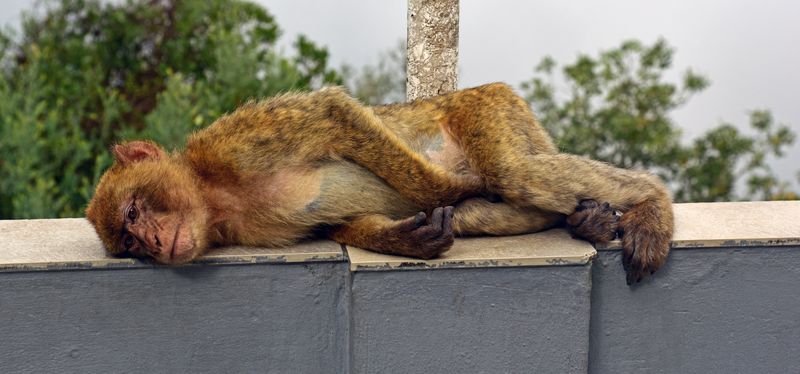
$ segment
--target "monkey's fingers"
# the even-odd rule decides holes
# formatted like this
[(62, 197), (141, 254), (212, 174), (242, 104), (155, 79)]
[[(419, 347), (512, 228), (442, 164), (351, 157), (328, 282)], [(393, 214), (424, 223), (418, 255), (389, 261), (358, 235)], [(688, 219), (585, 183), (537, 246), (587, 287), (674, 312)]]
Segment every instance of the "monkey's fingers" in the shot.
[(420, 227), (408, 233), (406, 239), (412, 243), (418, 250), (416, 257), (427, 259), (435, 258), (450, 248), (454, 242), (454, 234), (452, 229), (453, 207), (442, 208), (440, 207), (433, 210), (429, 224)]
[(607, 203), (599, 204), (593, 200), (583, 200), (576, 208), (574, 213), (568, 216), (566, 220), (567, 227), (574, 236), (588, 240), (595, 243), (605, 243), (614, 239), (618, 232), (620, 217), (614, 209)]
[(430, 223), (420, 227), (412, 232), (412, 237), (419, 242), (423, 242), (435, 240), (444, 235), (443, 234), (444, 208), (438, 207), (433, 210), (430, 217)]
[(444, 235), (454, 235), (452, 227), (454, 214), (454, 206), (448, 206), (444, 208), (442, 230)]
[(427, 217), (426, 213), (420, 212), (415, 215), (402, 220), (398, 222), (397, 226), (397, 230), (401, 232), (409, 232), (419, 228), (425, 224)]
[(442, 207), (438, 207), (433, 210), (433, 211), (431, 215), (431, 227), (435, 228), (440, 230), (442, 226), (443, 216), (444, 209)]
[(450, 206), (442, 208), (443, 207), (435, 208), (431, 215), (431, 220), (430, 224), (417, 230), (421, 238), (436, 241), (453, 241), (454, 233), (452, 227), (453, 216), (454, 208)]

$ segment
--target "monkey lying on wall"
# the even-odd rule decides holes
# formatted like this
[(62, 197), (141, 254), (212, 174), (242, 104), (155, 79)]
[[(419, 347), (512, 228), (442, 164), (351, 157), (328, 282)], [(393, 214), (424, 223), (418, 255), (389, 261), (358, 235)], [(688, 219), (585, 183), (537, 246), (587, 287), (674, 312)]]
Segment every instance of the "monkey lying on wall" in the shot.
[(185, 151), (169, 154), (151, 142), (135, 141), (113, 147), (115, 162), (102, 178), (85, 213), (110, 253), (152, 258), (166, 264), (186, 263), (204, 252), (209, 247), (236, 244), (256, 246), (283, 246), (320, 232), (337, 242), (383, 253), (432, 259), (451, 247), (454, 235), (509, 235), (536, 232), (564, 223), (580, 236), (594, 242), (607, 242), (622, 233), (623, 259), (629, 283), (657, 270), (666, 260), (674, 227), (669, 193), (657, 177), (641, 172), (620, 169), (578, 156), (558, 153), (547, 133), (534, 118), (527, 103), (504, 84), (491, 84), (411, 103), (365, 107), (338, 88), (326, 88), (313, 93), (289, 94), (244, 106), (189, 137)]

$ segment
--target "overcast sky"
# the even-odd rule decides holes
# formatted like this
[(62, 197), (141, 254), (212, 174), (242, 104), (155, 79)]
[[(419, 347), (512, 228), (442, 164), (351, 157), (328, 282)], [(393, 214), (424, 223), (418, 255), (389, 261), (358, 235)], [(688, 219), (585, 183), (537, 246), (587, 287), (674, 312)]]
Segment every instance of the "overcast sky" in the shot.
[[(724, 121), (747, 128), (749, 110), (760, 108), (771, 109), (776, 120), (788, 124), (800, 134), (800, 2), (784, 0), (734, 1), (729, 0), (615, 1), (583, 0), (561, 1), (461, 0), (459, 86), (466, 87), (501, 80), (515, 86), (532, 76), (533, 67), (545, 55), (553, 56), (560, 63), (571, 62), (579, 52), (591, 54), (618, 46), (622, 40), (634, 38), (650, 43), (663, 36), (677, 51), (674, 61), (675, 77), (689, 67), (711, 78), (712, 85), (675, 114), (687, 140)], [(288, 43), (299, 32), (330, 48), (334, 66), (344, 63), (357, 66), (375, 62), (378, 54), (406, 37), (406, 0), (256, 0), (269, 9), (284, 32), (284, 41)], [(794, 174), (800, 167), (800, 147), (796, 144), (786, 158), (772, 164), (783, 178), (795, 180)], [(28, 7), (34, 0), (3, 0), (0, 6), (0, 23), (17, 22), (19, 10)]]

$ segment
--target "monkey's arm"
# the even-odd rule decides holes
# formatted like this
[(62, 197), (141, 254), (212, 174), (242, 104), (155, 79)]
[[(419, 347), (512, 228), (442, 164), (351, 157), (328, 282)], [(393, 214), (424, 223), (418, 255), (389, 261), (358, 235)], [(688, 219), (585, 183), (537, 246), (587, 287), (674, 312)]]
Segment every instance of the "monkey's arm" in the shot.
[(330, 238), (340, 243), (385, 254), (415, 257), (425, 259), (435, 258), (450, 248), (455, 240), (452, 227), (454, 208), (449, 207), (434, 209), (428, 222), (426, 213), (421, 212), (414, 216), (400, 220), (393, 220), (384, 215), (376, 214), (357, 217), (350, 222), (334, 229), (330, 234)]
[(459, 176), (449, 172), (430, 162), (413, 150), (393, 132), (384, 125), (371, 109), (363, 105), (338, 88), (327, 88), (312, 94), (317, 96), (314, 101), (322, 103), (333, 126), (328, 129), (334, 152), (366, 168), (383, 179), (404, 196), (423, 206), (435, 207), (452, 204), (466, 197), (473, 196), (482, 192), (483, 184), (478, 176)]

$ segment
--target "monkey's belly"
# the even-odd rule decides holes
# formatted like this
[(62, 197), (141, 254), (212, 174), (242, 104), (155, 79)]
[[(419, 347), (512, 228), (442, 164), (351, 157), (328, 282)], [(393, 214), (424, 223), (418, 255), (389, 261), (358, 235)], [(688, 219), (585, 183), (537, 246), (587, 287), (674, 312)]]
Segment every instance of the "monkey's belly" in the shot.
[(328, 226), (342, 224), (356, 217), (371, 214), (382, 214), (396, 219), (408, 217), (417, 213), (423, 209), (401, 195), (383, 180), (362, 167), (347, 161), (328, 161), (315, 169), (301, 170), (286, 170), (262, 181), (263, 187), (256, 191), (258, 203), (251, 207), (242, 218), (233, 222), (229, 232), (237, 233), (237, 237), (229, 237), (226, 244), (240, 244), (258, 246), (285, 246), (313, 235), (316, 228), (324, 225)]
[(304, 213), (312, 213), (324, 222), (342, 223), (354, 217), (367, 214), (383, 214), (394, 218), (406, 217), (420, 211), (421, 207), (415, 204), (400, 194), (382, 179), (366, 169), (356, 164), (346, 161), (333, 161), (321, 167), (322, 178), (318, 197), (313, 202), (306, 206)]
[(427, 141), (422, 143), (421, 153), (432, 163), (440, 166), (446, 170), (455, 174), (478, 175), (470, 166), (465, 153), (452, 136), (447, 131), (443, 131), (436, 136), (432, 137)]

